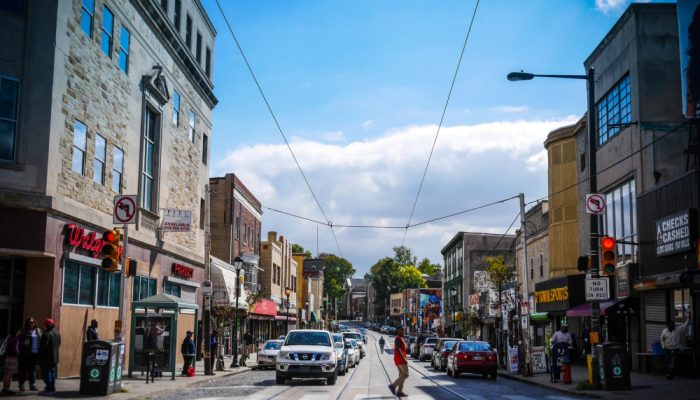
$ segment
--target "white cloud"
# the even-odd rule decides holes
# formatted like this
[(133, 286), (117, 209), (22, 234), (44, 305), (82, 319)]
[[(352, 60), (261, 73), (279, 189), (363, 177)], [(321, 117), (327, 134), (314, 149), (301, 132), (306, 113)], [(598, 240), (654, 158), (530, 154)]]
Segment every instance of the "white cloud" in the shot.
[(341, 131), (333, 131), (335, 132), (330, 132), (323, 134), (323, 136), (327, 141), (332, 142), (340, 142), (345, 141), (345, 137), (343, 132)]
[(528, 110), (528, 106), (519, 106), (505, 105), (501, 105), (503, 106), (498, 106), (489, 108), (488, 111), (499, 113), (520, 113)]
[(367, 120), (362, 123), (362, 127), (366, 129), (370, 128), (374, 125), (374, 121), (370, 119), (371, 120)]
[[(346, 143), (324, 143), (317, 140), (294, 138), (290, 144), (318, 199), (334, 225), (362, 225), (405, 226), (436, 131), (436, 125), (414, 125), (388, 130), (384, 135), (365, 140)], [(543, 151), (543, 143), (550, 130), (576, 122), (575, 116), (557, 120), (537, 120), (499, 121), (474, 125), (444, 126), (441, 132), (412, 222), (419, 222), (525, 192), (529, 199), (546, 193), (546, 155)], [(234, 149), (223, 159), (215, 162), (214, 175), (221, 176), (228, 172), (235, 172), (264, 205), (316, 219), (324, 220), (284, 144), (258, 144)], [(518, 211), (517, 200), (475, 212), (409, 229), (405, 242), (418, 258), (427, 257), (436, 262), (441, 262), (440, 248), (459, 230), (502, 232)], [(404, 230), (335, 228), (336, 234), (344, 255), (363, 273), (378, 259), (392, 254), (391, 248), (401, 244)], [(314, 224), (265, 210), (263, 230), (275, 230), (293, 242), (315, 251), (317, 229)], [(337, 252), (335, 243), (326, 226), (319, 227), (320, 252)]]
[(652, 0), (638, 0), (634, 1), (626, 0), (596, 0), (595, 5), (598, 10), (604, 13), (608, 13), (618, 11), (620, 10), (628, 4), (632, 2), (639, 3), (648, 3)]

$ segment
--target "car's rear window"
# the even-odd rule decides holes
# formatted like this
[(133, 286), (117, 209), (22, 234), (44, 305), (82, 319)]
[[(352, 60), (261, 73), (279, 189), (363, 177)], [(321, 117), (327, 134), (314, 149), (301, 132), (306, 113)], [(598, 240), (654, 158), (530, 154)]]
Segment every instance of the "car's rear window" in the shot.
[(334, 334), (333, 337), (333, 341), (336, 342), (343, 342), (343, 338), (342, 335), (338, 334)]
[(281, 342), (273, 341), (269, 341), (265, 343), (264, 349), (267, 350), (279, 350), (281, 346)]
[(330, 339), (330, 334), (323, 332), (298, 331), (296, 332), (292, 332), (288, 334), (285, 343), (286, 346), (303, 345), (310, 345), (331, 346)]
[(491, 351), (491, 348), (489, 344), (484, 342), (463, 342), (459, 344), (459, 351), (472, 352)]
[(358, 340), (358, 339), (361, 340), (362, 338), (361, 334), (357, 333), (352, 333), (353, 332), (349, 333), (344, 333), (344, 337), (346, 338), (350, 338)]
[(443, 344), (443, 350), (448, 351), (450, 351), (454, 346), (457, 342), (458, 341), (445, 341)]
[(424, 344), (429, 345), (433, 345), (437, 343), (437, 338), (427, 338), (424, 343)]

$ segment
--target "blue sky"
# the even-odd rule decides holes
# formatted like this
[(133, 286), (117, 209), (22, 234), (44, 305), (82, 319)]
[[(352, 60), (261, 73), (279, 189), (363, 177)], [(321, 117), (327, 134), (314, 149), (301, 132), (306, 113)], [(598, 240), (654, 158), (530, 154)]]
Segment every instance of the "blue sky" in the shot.
[[(280, 123), (329, 218), (335, 223), (405, 225), (431, 146), (474, 6), (476, 1), (220, 1)], [(546, 160), (541, 143), (551, 129), (574, 122), (585, 110), (585, 82), (541, 79), (529, 82), (507, 82), (506, 73), (519, 70), (542, 73), (584, 73), (582, 63), (630, 3), (623, 0), (482, 0), (416, 213), (414, 223), (524, 192), (528, 201), (546, 194)], [(265, 206), (322, 219), (238, 52), (214, 0), (202, 0), (218, 32), (215, 50), (215, 92), (220, 102), (214, 111), (212, 142), (212, 176), (236, 172)], [(503, 233), (518, 211), (516, 200), (493, 208), (409, 230), (405, 241), (418, 257), (442, 262), (439, 250), (460, 229)], [(403, 231), (336, 229), (342, 254), (362, 273), (402, 241)], [(274, 230), (316, 253), (316, 225), (264, 210), (263, 230)], [(327, 227), (319, 228), (319, 251), (338, 253)]]

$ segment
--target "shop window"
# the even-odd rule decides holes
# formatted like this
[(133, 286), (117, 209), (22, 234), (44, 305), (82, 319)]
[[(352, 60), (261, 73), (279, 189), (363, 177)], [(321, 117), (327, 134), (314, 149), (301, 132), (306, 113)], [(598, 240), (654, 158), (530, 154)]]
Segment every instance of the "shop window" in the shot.
[(165, 280), (164, 285), (164, 293), (167, 294), (178, 297), (181, 297), (181, 286)]
[(19, 81), (5, 77), (0, 76), (0, 161), (15, 161), (15, 147), (18, 123), (19, 85)]
[(81, 8), (81, 27), (84, 32), (88, 37), (92, 37), (92, 27), (95, 7), (94, 0), (83, 0)]
[[(604, 218), (605, 234), (619, 240), (623, 240), (629, 242), (637, 242), (636, 201), (636, 196), (635, 181), (631, 180), (606, 192), (606, 206)], [(618, 256), (618, 262), (635, 261), (637, 258), (637, 246), (629, 244), (618, 244), (617, 252)]]
[(96, 268), (69, 261), (64, 268), (63, 293), (63, 303), (70, 304), (93, 305), (94, 301), (95, 287), (95, 276)]
[(114, 18), (113, 14), (107, 6), (103, 6), (103, 15), (101, 41), (101, 46), (104, 54), (111, 58), (112, 54), (113, 25)]
[(98, 274), (97, 302), (97, 306), (119, 307), (119, 299), (121, 287), (121, 277), (119, 272), (111, 272), (101, 269), (97, 269)]
[(136, 301), (150, 297), (156, 295), (157, 289), (157, 279), (136, 275), (133, 281), (132, 296), (132, 300)]

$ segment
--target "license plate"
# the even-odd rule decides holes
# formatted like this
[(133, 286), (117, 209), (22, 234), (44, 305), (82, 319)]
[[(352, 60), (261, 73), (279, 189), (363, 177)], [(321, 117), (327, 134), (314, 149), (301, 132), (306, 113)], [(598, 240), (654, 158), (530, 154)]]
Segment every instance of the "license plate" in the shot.
[(484, 358), (480, 356), (473, 356), (472, 359), (475, 360), (481, 360)]

